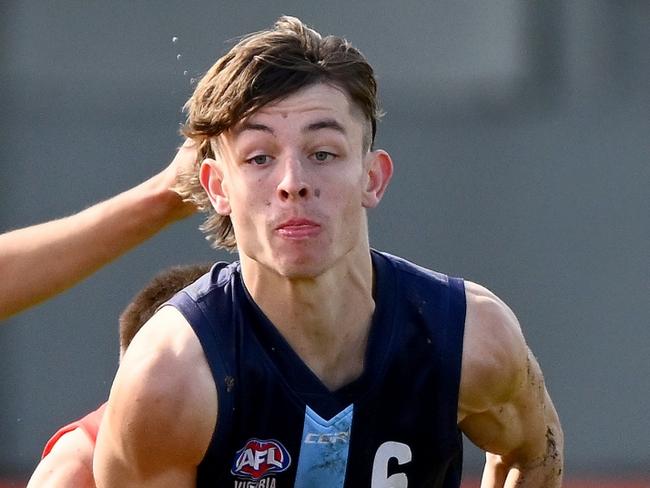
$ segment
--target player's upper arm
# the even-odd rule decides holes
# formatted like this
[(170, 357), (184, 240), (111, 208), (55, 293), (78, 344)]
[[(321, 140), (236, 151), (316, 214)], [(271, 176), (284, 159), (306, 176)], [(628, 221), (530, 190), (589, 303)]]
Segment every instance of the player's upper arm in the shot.
[(542, 373), (536, 360), (528, 348), (515, 315), (501, 300), (484, 288), (468, 281), (466, 285), (467, 308), (465, 339), (459, 405), (459, 423), (463, 431), (476, 445), (489, 452), (502, 456), (508, 463), (522, 465), (539, 462), (549, 455), (561, 455), (562, 434), (556, 412), (546, 389)]
[(196, 468), (203, 458), (215, 428), (217, 409), (216, 388), (198, 340), (181, 314), (171, 307), (163, 307), (139, 332), (126, 353), (114, 381), (106, 411), (98, 436), (94, 462), (95, 475), (98, 487), (172, 487), (177, 488), (195, 486)]
[(86, 432), (78, 428), (63, 435), (56, 443), (49, 454), (41, 460), (29, 481), (27, 488), (94, 488), (95, 486), (92, 470), (93, 454), (94, 445)]

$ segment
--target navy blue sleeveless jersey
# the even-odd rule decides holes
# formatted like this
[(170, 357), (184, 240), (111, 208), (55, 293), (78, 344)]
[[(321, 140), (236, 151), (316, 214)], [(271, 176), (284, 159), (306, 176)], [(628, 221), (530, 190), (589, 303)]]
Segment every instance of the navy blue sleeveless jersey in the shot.
[(372, 251), (375, 309), (370, 330), (363, 374), (355, 381), (332, 393), (307, 367), (253, 301), (243, 283), (239, 263), (217, 263), (210, 272), (168, 301), (188, 319), (203, 347), (218, 389), (218, 421), (210, 446), (198, 470), (198, 487), (269, 488), (448, 488), (460, 486), (463, 441), (457, 423), (457, 412), (465, 312), (465, 294), (463, 281), (428, 270), (388, 254)]

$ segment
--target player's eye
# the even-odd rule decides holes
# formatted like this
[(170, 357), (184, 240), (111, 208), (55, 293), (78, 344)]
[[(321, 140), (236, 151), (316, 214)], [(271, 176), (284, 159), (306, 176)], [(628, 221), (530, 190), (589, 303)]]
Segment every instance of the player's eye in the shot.
[(334, 154), (326, 151), (317, 151), (313, 154), (313, 158), (318, 162), (326, 162), (332, 160), (335, 156)]
[(266, 164), (271, 161), (270, 160), (270, 156), (264, 154), (260, 154), (248, 159), (246, 162), (255, 165), (262, 165)]

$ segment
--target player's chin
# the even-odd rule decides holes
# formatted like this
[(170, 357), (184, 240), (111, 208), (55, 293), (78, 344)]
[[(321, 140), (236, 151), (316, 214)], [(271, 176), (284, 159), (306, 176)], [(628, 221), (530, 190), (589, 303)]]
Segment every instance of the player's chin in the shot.
[(276, 269), (280, 275), (290, 279), (312, 279), (317, 277), (325, 271), (327, 260), (315, 253), (299, 252), (283, 254), (274, 259), (275, 263)]

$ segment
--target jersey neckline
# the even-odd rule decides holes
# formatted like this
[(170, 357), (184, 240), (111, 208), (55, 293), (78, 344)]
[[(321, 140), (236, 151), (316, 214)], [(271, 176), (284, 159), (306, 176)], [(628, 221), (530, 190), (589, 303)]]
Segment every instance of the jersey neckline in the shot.
[(359, 401), (373, 390), (376, 386), (381, 384), (388, 364), (391, 347), (395, 333), (394, 313), (395, 309), (397, 284), (395, 271), (390, 261), (377, 251), (371, 250), (374, 283), (373, 296), (375, 303), (365, 354), (364, 369), (359, 377), (347, 384), (333, 391), (329, 390), (316, 374), (309, 368), (255, 302), (244, 284), (240, 269), (236, 280), (238, 291), (241, 295), (246, 308), (245, 316), (249, 318), (252, 334), (264, 353), (260, 359), (266, 361), (278, 374), (288, 389), (300, 403), (310, 407), (324, 419), (330, 419), (351, 404)]

